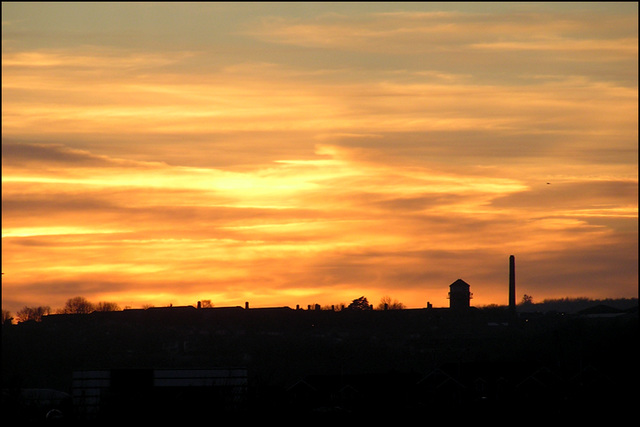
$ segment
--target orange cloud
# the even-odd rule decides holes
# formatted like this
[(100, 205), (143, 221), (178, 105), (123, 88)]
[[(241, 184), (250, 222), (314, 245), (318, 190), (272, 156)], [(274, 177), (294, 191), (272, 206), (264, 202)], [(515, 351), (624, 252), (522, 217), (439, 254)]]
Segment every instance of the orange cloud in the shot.
[[(29, 177), (20, 177), (20, 167), (3, 176), (3, 245), (5, 270), (20, 272), (6, 283), (16, 280), (15, 291), (30, 284), (68, 283), (67, 293), (94, 293), (98, 296), (118, 294), (120, 300), (140, 302), (154, 294), (153, 301), (188, 303), (187, 298), (207, 298), (212, 294), (223, 301), (253, 297), (264, 304), (293, 295), (299, 302), (306, 297), (328, 304), (348, 301), (348, 294), (360, 289), (382, 294), (412, 292), (411, 303), (422, 304), (424, 297), (445, 306), (447, 274), (469, 272), (479, 264), (471, 259), (463, 269), (452, 266), (463, 256), (485, 258), (489, 254), (504, 258), (509, 250), (521, 253), (566, 249), (611, 234), (605, 229), (580, 220), (559, 218), (560, 213), (532, 211), (516, 198), (533, 192), (519, 181), (489, 176), (464, 176), (416, 167), (401, 169), (368, 160), (360, 161), (348, 150), (327, 146), (319, 148), (322, 160), (277, 162), (267, 170), (236, 172), (121, 161), (55, 147), (40, 151), (39, 162), (48, 162), (43, 175), (26, 165)], [(601, 193), (612, 204), (629, 199), (628, 192), (609, 197), (604, 189)], [(132, 288), (113, 292), (111, 283), (132, 283)], [(436, 266), (429, 261), (431, 256), (445, 259)], [(99, 293), (91, 283), (102, 283)], [(59, 170), (64, 178), (51, 178)], [(569, 209), (574, 207), (560, 198)]]
[[(519, 289), (537, 298), (574, 294), (595, 297), (633, 296), (637, 290), (637, 66), (637, 18), (614, 12), (601, 19), (589, 14), (527, 13), (397, 12), (373, 14), (365, 12), (354, 15), (325, 14), (314, 19), (299, 17), (253, 18), (233, 27), (233, 44), (223, 37), (202, 37), (180, 49), (106, 43), (93, 45), (28, 43), (9, 30), (3, 56), (3, 304), (15, 311), (25, 305), (62, 306), (66, 299), (79, 294), (93, 300), (115, 300), (122, 306), (190, 304), (209, 298), (217, 305), (274, 305), (341, 304), (365, 294), (372, 303), (387, 294), (411, 307), (446, 306), (447, 286), (459, 277), (472, 284), (476, 305), (505, 302), (507, 259), (514, 252), (519, 262)], [(263, 23), (249, 32), (240, 30), (257, 21)]]

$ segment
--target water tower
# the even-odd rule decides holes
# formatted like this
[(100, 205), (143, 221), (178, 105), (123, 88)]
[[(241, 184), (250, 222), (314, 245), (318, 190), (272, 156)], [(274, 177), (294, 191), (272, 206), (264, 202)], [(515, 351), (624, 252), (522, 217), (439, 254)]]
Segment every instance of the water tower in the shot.
[(470, 291), (470, 285), (461, 279), (459, 279), (450, 285), (449, 300), (450, 298), (450, 309), (457, 310), (462, 310), (470, 308), (470, 299), (472, 298), (472, 294)]

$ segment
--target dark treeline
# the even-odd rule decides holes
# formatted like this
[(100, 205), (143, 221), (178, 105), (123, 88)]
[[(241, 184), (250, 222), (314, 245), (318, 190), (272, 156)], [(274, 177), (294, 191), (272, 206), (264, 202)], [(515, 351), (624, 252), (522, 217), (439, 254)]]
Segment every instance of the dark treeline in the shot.
[(540, 303), (530, 302), (531, 303), (524, 302), (519, 305), (520, 311), (535, 311), (544, 313), (551, 312), (575, 313), (598, 305), (605, 305), (620, 310), (627, 310), (638, 306), (638, 298), (616, 298), (594, 299), (583, 297), (572, 298), (546, 299)]

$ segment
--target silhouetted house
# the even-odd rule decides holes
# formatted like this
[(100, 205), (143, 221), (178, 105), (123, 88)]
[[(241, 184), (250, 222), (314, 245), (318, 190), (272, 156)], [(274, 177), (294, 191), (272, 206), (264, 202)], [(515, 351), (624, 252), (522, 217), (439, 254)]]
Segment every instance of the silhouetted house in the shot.
[(519, 383), (514, 388), (515, 395), (520, 402), (526, 402), (529, 404), (542, 404), (557, 403), (562, 401), (566, 395), (567, 384), (565, 380), (550, 369), (542, 366), (526, 377)]
[(416, 392), (422, 404), (431, 405), (459, 406), (463, 402), (468, 391), (466, 386), (453, 376), (441, 369), (435, 369), (417, 383)]
[[(612, 378), (590, 365), (586, 365), (579, 372), (569, 379), (570, 395), (574, 403), (584, 407), (595, 405), (601, 406), (609, 404), (618, 399), (618, 393), (624, 388), (615, 383)], [(627, 389), (626, 391), (622, 393), (628, 393)]]
[(580, 370), (577, 374), (570, 378), (570, 383), (573, 389), (591, 393), (595, 390), (599, 390), (608, 391), (614, 387), (614, 383), (610, 377), (594, 367), (590, 365), (587, 365)]
[(418, 377), (413, 374), (387, 373), (374, 373), (372, 374), (333, 375), (310, 375), (298, 381), (287, 389), (288, 402), (291, 408), (301, 412), (335, 411), (369, 411), (381, 408), (399, 407), (405, 405), (413, 394)]
[(432, 371), (418, 382), (416, 391), (423, 405), (457, 407), (467, 404), (498, 405), (507, 405), (517, 397), (535, 398), (539, 400), (541, 395), (550, 397), (557, 391), (563, 390), (564, 381), (547, 369), (533, 363), (522, 362), (490, 361), (452, 362), (445, 363)]
[(300, 412), (321, 411), (334, 411), (341, 410), (347, 407), (352, 407), (363, 399), (363, 394), (357, 387), (353, 379), (337, 375), (311, 375), (297, 382), (287, 390), (288, 399), (290, 407)]
[(461, 279), (458, 279), (450, 285), (449, 300), (450, 298), (450, 309), (457, 310), (464, 310), (470, 308), (470, 300), (472, 297), (470, 290), (470, 285)]

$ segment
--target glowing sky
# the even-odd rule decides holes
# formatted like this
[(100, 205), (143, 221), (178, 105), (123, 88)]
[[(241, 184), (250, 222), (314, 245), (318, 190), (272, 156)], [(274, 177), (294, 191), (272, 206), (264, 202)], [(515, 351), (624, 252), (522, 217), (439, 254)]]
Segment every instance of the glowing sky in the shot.
[(55, 310), (74, 295), (131, 307), (193, 304), (207, 298), (216, 306), (242, 305), (248, 300), (253, 307), (346, 304), (363, 295), (375, 306), (384, 295), (412, 307), (447, 306), (448, 285), (460, 277), (471, 285), (474, 305), (507, 304), (508, 256), (516, 255), (518, 301), (525, 292), (537, 300), (564, 297), (638, 297), (638, 4), (631, 3), (17, 3), (2, 3), (2, 304), (13, 312), (24, 306), (49, 305)]

